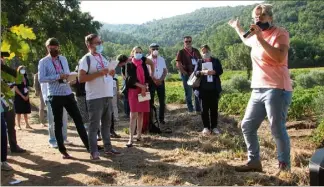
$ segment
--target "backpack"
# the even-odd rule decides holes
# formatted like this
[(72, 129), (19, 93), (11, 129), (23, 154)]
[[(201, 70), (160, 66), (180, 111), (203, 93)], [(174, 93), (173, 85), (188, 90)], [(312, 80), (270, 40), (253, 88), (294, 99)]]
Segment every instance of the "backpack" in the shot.
[[(85, 83), (80, 83), (78, 80), (78, 78), (76, 82), (74, 85), (72, 85), (73, 90), (76, 94), (76, 96), (85, 96), (86, 94), (85, 87)], [(86, 73), (87, 74), (89, 74), (90, 66), (90, 58), (91, 57), (87, 56), (86, 57), (88, 68), (88, 69)]]

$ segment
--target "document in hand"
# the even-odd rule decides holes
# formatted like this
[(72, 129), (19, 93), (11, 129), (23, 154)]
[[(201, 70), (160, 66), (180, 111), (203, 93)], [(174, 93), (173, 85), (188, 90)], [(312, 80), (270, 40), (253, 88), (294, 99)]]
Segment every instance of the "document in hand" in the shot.
[(108, 69), (111, 70), (113, 70), (117, 67), (118, 63), (117, 61), (110, 61), (108, 65)]
[(67, 79), (68, 83), (69, 82), (76, 80), (76, 79), (78, 75), (79, 74), (75, 72), (71, 72), (69, 75), (69, 77)]

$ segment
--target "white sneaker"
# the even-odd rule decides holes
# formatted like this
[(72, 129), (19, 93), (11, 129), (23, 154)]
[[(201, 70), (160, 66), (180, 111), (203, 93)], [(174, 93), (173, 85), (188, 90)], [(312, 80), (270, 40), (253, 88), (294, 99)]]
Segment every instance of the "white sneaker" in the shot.
[(71, 145), (73, 143), (71, 141), (65, 140), (64, 139), (64, 144), (67, 145)]
[(210, 134), (210, 130), (208, 128), (204, 128), (202, 132), (203, 135), (209, 135)]
[(220, 131), (216, 128), (215, 128), (211, 131), (215, 134), (220, 134)]
[(1, 170), (6, 171), (10, 171), (14, 169), (5, 161), (6, 162), (2, 162), (1, 165)]
[(49, 147), (53, 148), (57, 148), (58, 147), (57, 143), (54, 143), (49, 145), (51, 146)]

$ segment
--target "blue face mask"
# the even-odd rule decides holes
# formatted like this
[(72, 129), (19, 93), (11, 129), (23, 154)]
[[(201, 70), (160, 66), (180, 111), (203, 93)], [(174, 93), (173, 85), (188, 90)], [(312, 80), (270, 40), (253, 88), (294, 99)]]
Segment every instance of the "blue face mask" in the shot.
[(103, 51), (103, 45), (101, 44), (99, 45), (97, 45), (96, 48), (96, 52), (101, 54)]
[(138, 60), (142, 58), (142, 54), (138, 53), (137, 52), (134, 56), (134, 58)]

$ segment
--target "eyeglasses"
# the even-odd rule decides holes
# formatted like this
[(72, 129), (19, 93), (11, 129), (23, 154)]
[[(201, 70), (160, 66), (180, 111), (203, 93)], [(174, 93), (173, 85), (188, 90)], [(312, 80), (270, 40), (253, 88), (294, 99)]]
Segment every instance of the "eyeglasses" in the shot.
[(152, 48), (152, 51), (159, 50), (158, 48)]
[(184, 42), (186, 43), (191, 43), (192, 41), (191, 40), (187, 40), (187, 41)]

